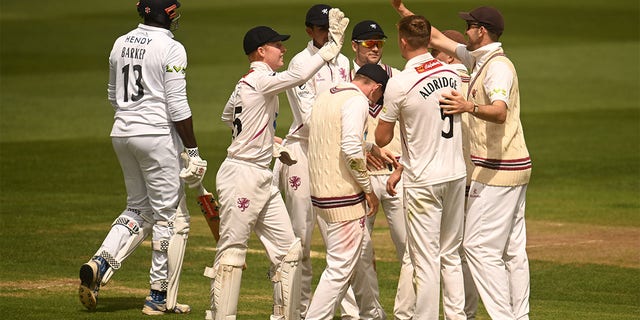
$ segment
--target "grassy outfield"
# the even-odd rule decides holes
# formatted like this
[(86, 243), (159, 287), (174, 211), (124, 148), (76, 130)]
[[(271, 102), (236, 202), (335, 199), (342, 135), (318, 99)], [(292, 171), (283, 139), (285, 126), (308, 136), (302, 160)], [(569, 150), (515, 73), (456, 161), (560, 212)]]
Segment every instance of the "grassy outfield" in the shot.
[[(517, 69), (521, 86), (522, 120), (534, 167), (527, 200), (529, 249), (531, 264), (531, 319), (636, 319), (640, 313), (640, 32), (640, 4), (634, 0), (594, 1), (523, 0), (519, 1), (430, 1), (408, 0), (407, 7), (428, 17), (438, 29), (463, 29), (465, 24), (455, 14), (485, 4), (499, 7), (506, 18), (506, 30), (502, 40)], [(138, 319), (148, 285), (150, 246), (147, 241), (130, 257), (108, 286), (101, 291), (97, 313), (88, 313), (77, 300), (78, 269), (95, 251), (125, 203), (123, 179), (108, 137), (113, 114), (106, 97), (109, 51), (115, 38), (136, 26), (135, 0), (96, 1), (89, 3), (68, 0), (0, 1), (0, 301), (4, 319)], [(314, 1), (242, 0), (231, 1), (183, 0), (181, 28), (174, 34), (185, 46), (189, 56), (188, 91), (201, 151), (210, 164), (204, 185), (214, 190), (215, 172), (225, 156), (230, 134), (218, 118), (237, 79), (247, 70), (248, 64), (242, 50), (242, 37), (248, 28), (263, 24), (293, 36), (287, 44), (286, 62), (305, 46), (304, 14)], [(183, 267), (180, 300), (193, 306), (193, 314), (167, 318), (202, 319), (208, 305), (209, 281), (201, 275), (205, 266), (212, 264), (215, 243), (192, 200), (192, 228)], [(271, 305), (267, 260), (259, 242), (252, 238), (242, 285), (239, 318), (266, 319)], [(401, 69), (404, 63), (398, 53), (394, 23), (399, 19), (386, 0), (336, 0), (329, 3), (342, 8), (353, 23), (366, 19), (378, 20), (388, 35), (384, 61)], [(398, 268), (384, 218), (378, 217), (374, 234), (382, 302), (389, 316), (392, 311)], [(278, 125), (278, 134), (284, 135), (292, 118), (283, 94)], [(324, 265), (322, 243), (318, 235), (314, 241), (316, 281)], [(342, 52), (352, 57), (348, 44)], [(484, 311), (478, 319), (489, 319)]]

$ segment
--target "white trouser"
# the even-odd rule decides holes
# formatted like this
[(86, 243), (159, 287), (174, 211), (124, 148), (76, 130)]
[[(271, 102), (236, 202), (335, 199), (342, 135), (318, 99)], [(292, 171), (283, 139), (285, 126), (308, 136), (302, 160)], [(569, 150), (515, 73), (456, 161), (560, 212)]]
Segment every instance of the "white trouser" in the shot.
[[(401, 263), (401, 268), (394, 305), (394, 309), (393, 314), (396, 319), (410, 319), (413, 317), (416, 299), (415, 292), (413, 286), (413, 267), (409, 257), (404, 257), (406, 245), (407, 231), (402, 197), (403, 193), (402, 179), (396, 186), (397, 195), (393, 196), (389, 195), (386, 189), (386, 184), (390, 174), (388, 175), (371, 175), (370, 177), (372, 188), (379, 200), (380, 206), (384, 213), (388, 223), (391, 237), (395, 247), (398, 261)], [(367, 218), (367, 227), (370, 235), (373, 230), (375, 220), (377, 215), (375, 214)], [(379, 296), (377, 279), (375, 279), (376, 290), (376, 295)], [(369, 251), (365, 250), (362, 259), (367, 259), (371, 257), (364, 256)], [(365, 249), (369, 245), (365, 241)], [(371, 280), (373, 284), (374, 279)]]
[(464, 239), (464, 248), (471, 273), (486, 310), (493, 319), (528, 319), (529, 305), (529, 270), (528, 259), (525, 248), (526, 242), (525, 209), (527, 185), (509, 187), (489, 186), (472, 180), (469, 193)]
[[(479, 295), (475, 286), (464, 251), (464, 247), (460, 246), (459, 252), (461, 259), (462, 265), (462, 269), (464, 281), (465, 301), (465, 305), (464, 309), (467, 319), (468, 320), (475, 320), (478, 308), (479, 302)], [(467, 191), (465, 195), (465, 199), (469, 198), (467, 196), (470, 182), (470, 178), (468, 174), (467, 179)], [(467, 201), (465, 201), (465, 222), (466, 224)]]
[(404, 186), (405, 196), (405, 207), (407, 214), (409, 251), (415, 271), (416, 300), (415, 319), (428, 320), (439, 318), (439, 303), (441, 283), (443, 290), (443, 311), (446, 319), (465, 319), (464, 308), (464, 291), (459, 248), (462, 242), (464, 213), (464, 201), (465, 177), (457, 180), (421, 187), (412, 187)]
[[(256, 166), (250, 163), (227, 158), (219, 168), (216, 178), (216, 187), (220, 205), (220, 239), (217, 244), (217, 249), (214, 268), (218, 265), (220, 256), (229, 248), (247, 248), (251, 232), (254, 231), (262, 243), (272, 265), (279, 265), (297, 239), (294, 234), (284, 202), (278, 189), (272, 185), (273, 174), (269, 169)], [(222, 292), (226, 292), (223, 287)]]
[[(359, 286), (355, 284), (365, 284), (366, 274), (373, 271), (372, 263), (363, 263), (360, 258), (363, 238), (369, 236), (365, 229), (365, 216), (359, 219), (343, 222), (327, 223), (326, 245), (327, 249), (326, 261), (327, 265), (321, 276), (305, 319), (309, 320), (320, 319), (326, 320), (332, 318), (340, 302), (346, 293), (350, 283), (352, 283), (355, 296), (360, 307), (360, 319), (384, 319), (384, 314), (371, 286)], [(365, 310), (363, 306), (370, 306)]]
[[(340, 302), (340, 313), (341, 319), (346, 320), (355, 320), (360, 319), (360, 309), (357, 304), (353, 289), (350, 284), (344, 296)], [(327, 242), (327, 222), (319, 216), (316, 215), (316, 220), (320, 233), (326, 248)], [(364, 251), (364, 246), (362, 251)], [(361, 257), (363, 254), (361, 252)]]
[(308, 147), (308, 142), (300, 140), (286, 140), (284, 144), (298, 161), (295, 165), (291, 166), (284, 165), (277, 159), (274, 164), (274, 183), (282, 192), (294, 233), (297, 237), (301, 239), (303, 253), (301, 263), (301, 272), (302, 276), (301, 287), (301, 307), (302, 317), (305, 316), (311, 299), (312, 269), (312, 265), (310, 256), (312, 239), (316, 218), (312, 206), (310, 196), (309, 174), (307, 153)]
[[(123, 172), (127, 194), (127, 207), (138, 210), (143, 214), (153, 213), (154, 224), (152, 230), (152, 237), (154, 242), (168, 241), (173, 236), (174, 231), (172, 226), (180, 198), (185, 194), (183, 189), (179, 174), (181, 168), (179, 152), (183, 147), (177, 135), (174, 133), (170, 135), (157, 135), (126, 137), (112, 137), (112, 144), (121, 166)], [(168, 276), (168, 260), (166, 251), (153, 250), (150, 274), (150, 284), (166, 283)]]

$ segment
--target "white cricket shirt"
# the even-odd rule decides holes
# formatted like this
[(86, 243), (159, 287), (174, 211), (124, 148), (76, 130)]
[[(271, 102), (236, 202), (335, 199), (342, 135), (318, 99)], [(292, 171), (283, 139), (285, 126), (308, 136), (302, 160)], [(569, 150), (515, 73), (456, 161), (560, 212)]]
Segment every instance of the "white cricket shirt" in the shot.
[(444, 115), (439, 105), (439, 100), (443, 92), (449, 93), (460, 88), (461, 80), (456, 71), (427, 53), (410, 59), (406, 64), (404, 70), (390, 78), (385, 92), (384, 106), (379, 116), (380, 120), (391, 122), (399, 121), (403, 146), (401, 161), (404, 167), (403, 186), (426, 186), (458, 179), (466, 175), (465, 165), (462, 153), (462, 144), (460, 115)]
[[(286, 137), (287, 140), (297, 139), (308, 140), (309, 130), (308, 125), (305, 125), (309, 120), (313, 103), (318, 95), (323, 92), (340, 83), (349, 82), (349, 62), (347, 57), (340, 53), (337, 58), (323, 64), (323, 66), (315, 73), (313, 77), (306, 82), (286, 90), (287, 97), (292, 111), (293, 119), (291, 126)], [(320, 50), (313, 45), (313, 41), (309, 41), (306, 48), (294, 56), (290, 62), (289, 69), (300, 69), (306, 67), (311, 56), (315, 55)]]
[(174, 122), (186, 119), (191, 116), (191, 111), (187, 100), (185, 75), (187, 66), (187, 56), (183, 45), (173, 39), (173, 34), (167, 29), (140, 24), (137, 28), (120, 37), (115, 41), (109, 57), (110, 73), (108, 87), (108, 98), (115, 110), (114, 121), (111, 133), (111, 137), (125, 137), (147, 135), (169, 134)]
[[(513, 84), (514, 74), (508, 65), (500, 61), (495, 61), (487, 67), (487, 72), (483, 84), (485, 91), (489, 94), (489, 98), (491, 102), (499, 100), (505, 102), (509, 107), (509, 97)], [(476, 77), (477, 73), (491, 56), (491, 53), (501, 48), (501, 42), (494, 42), (472, 51), (468, 51), (465, 45), (461, 44), (456, 48), (456, 54), (467, 68), (472, 71), (471, 75), (471, 79)], [(466, 91), (462, 94), (466, 97)]]
[(318, 55), (312, 55), (306, 60), (306, 64), (302, 65), (298, 68), (290, 68), (283, 72), (274, 72), (265, 62), (252, 62), (248, 73), (239, 80), (225, 107), (221, 118), (232, 130), (232, 141), (227, 150), (228, 158), (249, 162), (263, 168), (268, 168), (272, 159), (273, 138), (275, 133), (276, 119), (279, 109), (279, 103), (278, 94), (309, 79), (324, 64), (324, 60)]

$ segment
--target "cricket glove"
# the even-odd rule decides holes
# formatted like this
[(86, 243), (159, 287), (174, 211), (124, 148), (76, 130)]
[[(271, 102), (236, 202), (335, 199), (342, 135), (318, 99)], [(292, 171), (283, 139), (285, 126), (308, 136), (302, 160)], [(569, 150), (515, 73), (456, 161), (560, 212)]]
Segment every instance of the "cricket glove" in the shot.
[(344, 41), (344, 34), (349, 22), (349, 18), (345, 17), (343, 12), (337, 8), (332, 8), (329, 12), (329, 41), (319, 50), (318, 54), (326, 61), (330, 61), (339, 55)]
[(180, 173), (180, 178), (191, 188), (195, 188), (200, 185), (205, 174), (207, 169), (207, 161), (202, 159), (198, 156), (188, 157), (188, 163), (185, 168), (182, 169)]
[(344, 13), (338, 8), (334, 8), (329, 10), (329, 39), (342, 46), (344, 42), (344, 34), (347, 27), (349, 23), (349, 18), (345, 17)]
[(296, 158), (287, 147), (278, 143), (274, 143), (273, 146), (273, 154), (272, 154), (274, 158), (279, 158), (282, 163), (288, 166), (289, 166), (293, 165), (297, 163), (297, 159)]

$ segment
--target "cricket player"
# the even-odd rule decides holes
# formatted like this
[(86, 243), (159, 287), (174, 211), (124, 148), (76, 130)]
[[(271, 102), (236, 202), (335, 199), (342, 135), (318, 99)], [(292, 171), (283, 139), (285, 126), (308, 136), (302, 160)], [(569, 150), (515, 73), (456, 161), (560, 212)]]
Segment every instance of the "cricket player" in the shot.
[(384, 147), (393, 139), (395, 123), (399, 120), (403, 144), (401, 163), (408, 234), (408, 249), (415, 271), (416, 305), (414, 319), (439, 319), (440, 289), (442, 285), (443, 311), (446, 319), (465, 319), (464, 306), (464, 292), (459, 249), (462, 242), (464, 211), (464, 195), (466, 172), (462, 151), (461, 121), (459, 115), (445, 115), (439, 105), (439, 100), (442, 96), (460, 89), (461, 80), (456, 71), (431, 56), (428, 50), (431, 26), (428, 20), (421, 16), (409, 16), (399, 20), (398, 29), (400, 52), (407, 61), (404, 70), (390, 79), (384, 99), (385, 106), (381, 112), (375, 134), (377, 144)]
[[(435, 28), (432, 28), (432, 47), (460, 59), (471, 72), (468, 92), (443, 95), (440, 103), (446, 115), (469, 113), (470, 143), (470, 156), (474, 165), (468, 199), (463, 246), (472, 276), (486, 310), (493, 319), (528, 319), (530, 280), (526, 243), (525, 209), (527, 188), (531, 173), (532, 163), (525, 141), (520, 116), (520, 103), (518, 79), (514, 65), (505, 54), (499, 39), (504, 31), (504, 16), (494, 7), (479, 7), (467, 12), (460, 12), (458, 16), (466, 22), (468, 45), (460, 44), (448, 38)], [(398, 0), (392, 0), (392, 4), (401, 16), (413, 14)]]
[[(367, 161), (372, 187), (379, 201), (388, 223), (392, 240), (395, 246), (397, 257), (401, 264), (401, 269), (393, 311), (395, 319), (412, 319), (415, 302), (415, 292), (413, 288), (413, 268), (409, 256), (404, 254), (406, 245), (406, 224), (404, 215), (401, 182), (396, 185), (397, 194), (390, 195), (386, 190), (387, 181), (393, 171), (393, 167), (389, 164), (378, 161), (376, 157), (367, 154)], [(352, 78), (359, 68), (368, 63), (378, 64), (386, 71), (389, 77), (401, 71), (381, 62), (385, 43), (387, 37), (379, 24), (372, 20), (363, 20), (355, 25), (352, 32), (351, 47), (355, 54), (353, 61), (353, 67), (351, 71)], [(377, 102), (369, 106), (369, 114), (365, 138), (367, 142), (376, 143), (374, 134), (378, 121), (378, 116), (383, 106)], [(393, 139), (385, 148), (394, 154), (396, 159), (400, 159), (402, 150), (399, 129), (396, 125)], [(375, 260), (373, 243), (365, 242), (363, 249), (363, 260)], [(367, 232), (372, 233), (376, 218), (376, 214), (367, 217)], [(376, 294), (379, 295), (377, 277), (377, 273), (370, 273), (368, 281), (376, 288)]]
[[(117, 39), (109, 56), (110, 73), (108, 87), (108, 98), (115, 111), (114, 122), (111, 133), (112, 143), (124, 175), (127, 194), (127, 207), (113, 223), (109, 232), (98, 250), (91, 259), (80, 268), (80, 302), (90, 310), (95, 310), (101, 284), (106, 283), (113, 273), (148, 235), (152, 235), (152, 262), (150, 272), (150, 292), (141, 311), (148, 315), (160, 315), (171, 312), (186, 313), (190, 311), (190, 306), (176, 302), (183, 257), (189, 230), (189, 214), (184, 200), (185, 194), (180, 177), (191, 186), (199, 185), (207, 168), (207, 161), (201, 160), (193, 130), (191, 112), (187, 99), (185, 74), (187, 66), (187, 58), (185, 48), (174, 39), (172, 31), (177, 27), (179, 1), (173, 0), (140, 0), (137, 5), (138, 14), (145, 20), (135, 29)], [(185, 147), (190, 159), (184, 170), (179, 155)]]
[(275, 72), (284, 65), (283, 57), (286, 51), (283, 41), (289, 39), (290, 35), (282, 35), (267, 26), (259, 26), (251, 29), (245, 34), (243, 46), (251, 64), (248, 73), (239, 80), (223, 111), (222, 121), (232, 129), (232, 141), (227, 150), (227, 157), (219, 168), (216, 178), (216, 186), (220, 204), (220, 235), (213, 267), (205, 269), (205, 275), (211, 279), (211, 304), (205, 318), (219, 320), (236, 318), (241, 279), (250, 233), (255, 231), (265, 248), (272, 265), (269, 274), (273, 285), (274, 299), (272, 319), (300, 319), (300, 270), (299, 265), (302, 255), (300, 239), (295, 236), (285, 205), (279, 191), (273, 184), (273, 175), (269, 167), (272, 160), (275, 123), (279, 108), (278, 94), (309, 79), (328, 61), (332, 60), (339, 54), (348, 20), (338, 8), (329, 10), (329, 31), (335, 41), (330, 41), (307, 60), (303, 68), (291, 69), (281, 72)]
[[(476, 315), (479, 301), (479, 296), (472, 278), (462, 245), (459, 250), (462, 263), (465, 293), (465, 313), (468, 320), (474, 320)], [(467, 172), (465, 195), (467, 198), (471, 180), (475, 166), (471, 160), (470, 155), (470, 131), (469, 124), (471, 115), (467, 113), (461, 113), (461, 125), (463, 141), (463, 155)], [(449, 65), (456, 70), (462, 81), (460, 92), (467, 92), (470, 77), (467, 68), (457, 57), (449, 55), (436, 49), (431, 49), (431, 53), (433, 57)], [(462, 44), (467, 44), (467, 41), (461, 32), (454, 30), (445, 30), (441, 33), (448, 38)], [(466, 204), (465, 206), (465, 217), (466, 215)]]
[(337, 308), (351, 284), (358, 305), (360, 319), (385, 319), (386, 316), (375, 294), (374, 288), (365, 280), (368, 273), (374, 272), (371, 261), (360, 260), (363, 239), (370, 236), (365, 229), (366, 216), (378, 210), (378, 200), (372, 189), (365, 163), (364, 149), (390, 163), (396, 163), (392, 153), (385, 153), (372, 143), (364, 144), (364, 134), (366, 127), (369, 104), (381, 99), (389, 75), (377, 64), (369, 64), (362, 67), (350, 83), (341, 84), (321, 94), (314, 104), (310, 121), (309, 146), (309, 172), (311, 180), (311, 197), (316, 214), (327, 223), (326, 243), (327, 251), (326, 261), (327, 267), (323, 272), (315, 292), (305, 319), (310, 320), (331, 320)]
[[(310, 255), (312, 237), (317, 216), (313, 212), (309, 190), (308, 155), (308, 139), (309, 129), (308, 122), (311, 112), (311, 108), (318, 94), (329, 89), (339, 83), (348, 82), (349, 62), (345, 55), (339, 54), (336, 58), (327, 62), (307, 81), (287, 89), (286, 93), (293, 116), (293, 121), (283, 143), (297, 161), (296, 165), (290, 166), (284, 165), (278, 158), (274, 164), (274, 182), (282, 192), (295, 235), (301, 239), (303, 253), (301, 263), (302, 274), (301, 289), (301, 307), (302, 317), (305, 317), (311, 298), (312, 267)], [(289, 70), (297, 70), (307, 68), (308, 60), (320, 50), (329, 40), (329, 22), (328, 13), (332, 6), (324, 4), (316, 4), (309, 8), (305, 17), (305, 30), (310, 39), (305, 49), (295, 55), (289, 64)]]

